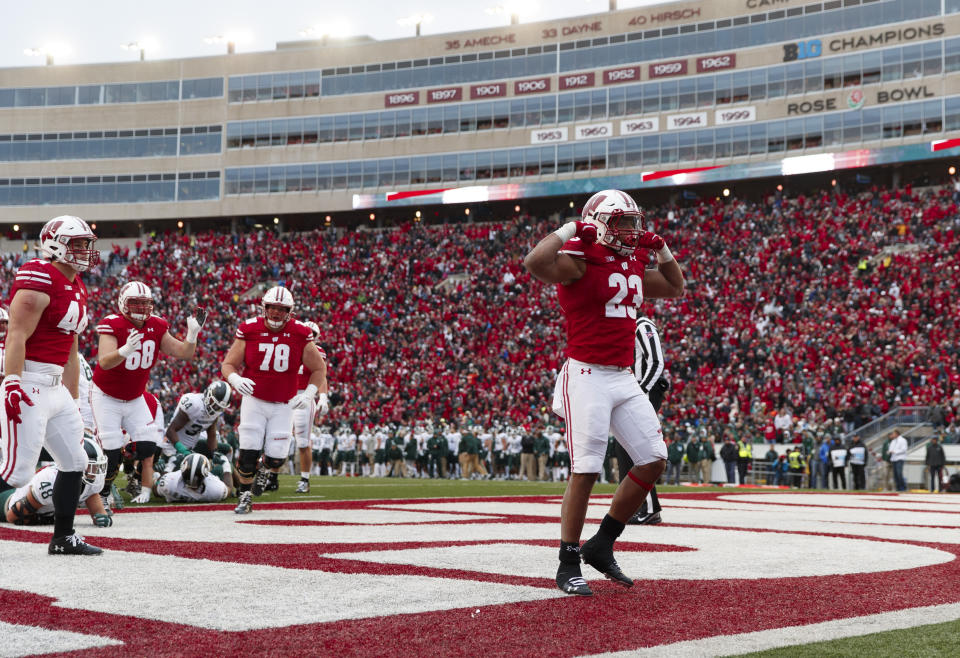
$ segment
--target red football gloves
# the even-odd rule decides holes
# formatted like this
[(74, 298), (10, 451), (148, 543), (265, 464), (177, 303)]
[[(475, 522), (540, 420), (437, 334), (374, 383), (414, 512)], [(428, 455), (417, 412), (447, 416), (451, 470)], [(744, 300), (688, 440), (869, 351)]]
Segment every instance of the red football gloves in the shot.
[(652, 250), (656, 252), (659, 251), (665, 247), (665, 241), (661, 236), (649, 231), (645, 231), (640, 236), (638, 242), (638, 248), (642, 248)]
[(598, 233), (595, 225), (581, 221), (576, 221), (576, 237), (580, 238), (583, 243), (587, 245), (593, 244), (597, 241)]
[(33, 406), (34, 404), (21, 388), (21, 378), (17, 375), (8, 375), (3, 382), (3, 389), (5, 410), (7, 419), (12, 421), (16, 424), (22, 423), (21, 414), (21, 402), (25, 403), (29, 406)]

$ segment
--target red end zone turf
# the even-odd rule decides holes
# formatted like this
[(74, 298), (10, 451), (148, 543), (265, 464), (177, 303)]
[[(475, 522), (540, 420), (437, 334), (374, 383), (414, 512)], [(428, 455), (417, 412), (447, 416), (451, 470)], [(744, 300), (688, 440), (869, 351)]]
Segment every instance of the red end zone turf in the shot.
[[(51, 558), (45, 555), (46, 532), (0, 525), (0, 622), (118, 640), (123, 644), (82, 650), (82, 641), (53, 643), (49, 650), (101, 656), (265, 654), (300, 655), (449, 655), (572, 656), (634, 649), (949, 603), (960, 603), (957, 531), (960, 507), (944, 497), (778, 495), (753, 492), (663, 495), (664, 525), (628, 527), (617, 549), (621, 564), (663, 569), (668, 577), (639, 579), (629, 591), (609, 584), (588, 567), (583, 570), (596, 595), (588, 600), (560, 595), (550, 577), (555, 569), (559, 505), (557, 496), (258, 505), (250, 517), (237, 517), (224, 507), (163, 508), (119, 513), (113, 529), (82, 528), (90, 541), (110, 551), (102, 558)], [(224, 590), (222, 584), (245, 569), (281, 569), (254, 573), (266, 583), (291, 575), (306, 587), (319, 575), (337, 586), (301, 592), (289, 600), (290, 588), (273, 591), (253, 582), (247, 591)], [(291, 601), (326, 620), (288, 625), (264, 617), (264, 606), (251, 608), (248, 601), (263, 596), (281, 621)], [(72, 570), (96, 572), (100, 589), (81, 597), (70, 577), (48, 580), (64, 559)], [(474, 603), (487, 587), (518, 591), (517, 600), (483, 606)], [(166, 619), (136, 599), (151, 594), (180, 607)], [(853, 553), (839, 556), (796, 548), (832, 542)], [(600, 498), (583, 534), (588, 538), (603, 512)], [(768, 550), (770, 563), (782, 563), (782, 574), (771, 576), (762, 551)], [(386, 581), (390, 597), (365, 588)], [(394, 612), (408, 603), (420, 609), (414, 612)], [(252, 543), (244, 533), (273, 538)], [(516, 574), (532, 556), (535, 568)], [(688, 579), (669, 570), (691, 569)], [(161, 571), (139, 576), (138, 567)], [(798, 632), (796, 642), (814, 640)], [(849, 560), (850, 573), (837, 566)]]

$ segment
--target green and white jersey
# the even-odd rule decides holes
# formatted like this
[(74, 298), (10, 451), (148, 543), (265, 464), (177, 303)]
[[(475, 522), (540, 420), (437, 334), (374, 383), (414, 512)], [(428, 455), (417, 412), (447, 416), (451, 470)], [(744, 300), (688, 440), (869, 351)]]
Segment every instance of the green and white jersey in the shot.
[(203, 402), (203, 393), (189, 393), (182, 396), (172, 417), (175, 419), (179, 412), (183, 412), (188, 418), (187, 424), (177, 432), (178, 441), (188, 448), (193, 449), (200, 439), (206, 436), (206, 431), (211, 425), (215, 424), (222, 415), (223, 411), (217, 411), (212, 414), (208, 413)]
[(79, 406), (84, 428), (91, 431), (95, 430), (95, 423), (90, 400), (90, 387), (93, 377), (93, 371), (86, 359), (81, 356), (79, 359), (80, 371), (78, 381), (78, 397), (80, 402)]

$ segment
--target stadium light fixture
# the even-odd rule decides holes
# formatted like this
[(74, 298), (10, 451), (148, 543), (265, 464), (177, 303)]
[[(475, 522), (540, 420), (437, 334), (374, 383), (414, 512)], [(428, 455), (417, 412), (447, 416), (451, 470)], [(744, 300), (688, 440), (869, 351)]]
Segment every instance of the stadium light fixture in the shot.
[(316, 24), (298, 31), (299, 36), (314, 39), (319, 39), (325, 45), (329, 39), (340, 39), (351, 35), (353, 31), (350, 23), (342, 19), (329, 20), (321, 24)]
[(519, 205), (516, 205), (514, 209), (514, 212), (519, 213), (520, 211), (521, 210)]
[(18, 224), (14, 224), (13, 227), (13, 231), (15, 232), (19, 232), (20, 228)]
[(432, 22), (434, 18), (430, 13), (418, 13), (402, 18), (396, 20), (399, 25), (415, 25), (415, 36), (418, 37), (421, 35), (421, 24)]
[(539, 10), (539, 3), (535, 0), (506, 0), (505, 2), (485, 9), (485, 13), (492, 15), (506, 14), (510, 16), (510, 24), (515, 25), (519, 23), (521, 17), (525, 18), (536, 14)]
[(730, 189), (728, 188), (724, 188), (722, 192), (723, 196), (725, 197), (729, 197), (731, 193)]
[(66, 44), (60, 43), (48, 43), (41, 46), (24, 49), (23, 54), (30, 56), (44, 56), (46, 65), (51, 66), (55, 64), (55, 58), (68, 54), (71, 50)]
[(376, 220), (375, 219), (375, 213), (370, 213), (369, 217), (370, 221)]
[(237, 43), (246, 43), (252, 40), (250, 33), (245, 30), (231, 30), (228, 33), (204, 37), (203, 42), (209, 44), (226, 44), (227, 50), (227, 54), (235, 54)]
[(955, 166), (950, 166), (948, 169), (948, 174), (952, 176), (956, 174), (957, 170)]

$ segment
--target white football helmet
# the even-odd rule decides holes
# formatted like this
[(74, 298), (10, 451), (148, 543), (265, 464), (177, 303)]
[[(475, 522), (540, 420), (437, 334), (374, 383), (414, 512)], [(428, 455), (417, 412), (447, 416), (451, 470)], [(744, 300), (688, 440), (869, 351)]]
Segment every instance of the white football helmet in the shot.
[(118, 299), (118, 307), (121, 313), (126, 317), (137, 323), (143, 323), (151, 316), (154, 306), (153, 296), (150, 287), (140, 281), (130, 281), (121, 288)]
[(597, 227), (597, 242), (625, 256), (632, 255), (638, 246), (640, 238), (646, 229), (644, 212), (629, 195), (619, 190), (604, 190), (593, 195), (583, 207), (582, 220)]
[(86, 222), (77, 216), (62, 215), (49, 220), (42, 229), (40, 235), (40, 247), (43, 254), (52, 261), (65, 263), (79, 272), (83, 272), (97, 265), (100, 259), (99, 253), (94, 247), (97, 238)]
[(319, 342), (320, 334), (320, 329), (317, 323), (310, 321), (304, 321), (303, 324), (310, 328), (311, 332), (311, 339), (315, 344)]
[(272, 330), (277, 331), (283, 328), (288, 320), (294, 306), (294, 299), (292, 293), (286, 288), (282, 286), (276, 286), (269, 289), (263, 296), (261, 304), (266, 325)]
[(4, 340), (6, 336), (8, 327), (9, 320), (9, 316), (8, 311), (4, 308), (0, 306), (0, 340)]
[(227, 409), (231, 395), (231, 390), (227, 383), (221, 380), (215, 380), (206, 388), (203, 398), (203, 402), (205, 409), (208, 414), (212, 414), (222, 412)]
[(96, 490), (98, 481), (102, 487), (105, 480), (108, 462), (107, 458), (98, 440), (90, 437), (84, 437), (83, 441), (85, 451), (87, 455), (87, 463), (82, 480), (87, 484), (92, 485)]

